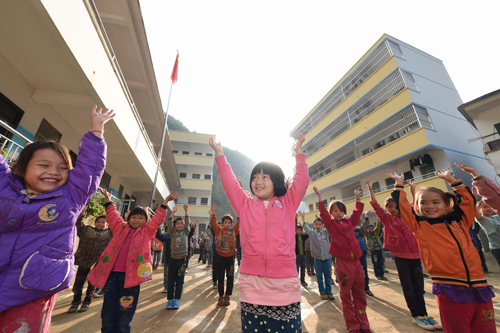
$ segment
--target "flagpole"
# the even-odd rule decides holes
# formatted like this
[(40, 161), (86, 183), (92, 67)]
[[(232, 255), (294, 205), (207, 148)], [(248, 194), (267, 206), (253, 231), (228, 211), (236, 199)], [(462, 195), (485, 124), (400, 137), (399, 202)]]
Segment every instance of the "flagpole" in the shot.
[[(154, 182), (153, 187), (152, 194), (150, 202), (150, 209), (154, 209), (153, 205), (153, 201), (155, 197), (156, 192), (156, 188), (158, 177), (159, 171), (161, 164), (162, 155), (167, 127), (167, 123), (169, 107), (170, 99), (171, 97), (172, 87), (175, 82), (172, 79), (166, 111), (164, 114), (165, 116), (164, 126), (163, 131), (160, 148), (157, 159), (157, 166), (155, 174)], [(177, 50), (176, 63), (177, 64), (178, 55), (178, 51)]]

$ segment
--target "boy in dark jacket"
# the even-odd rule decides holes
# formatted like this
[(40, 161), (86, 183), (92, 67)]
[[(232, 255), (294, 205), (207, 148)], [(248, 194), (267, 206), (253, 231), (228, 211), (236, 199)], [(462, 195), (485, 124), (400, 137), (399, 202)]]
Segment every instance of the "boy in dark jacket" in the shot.
[(480, 257), (483, 271), (485, 273), (490, 273), (486, 264), (486, 260), (483, 251), (483, 246), (478, 234), (480, 230), (480, 225), (476, 222), (474, 222), (469, 230), (469, 233), (471, 237), (471, 239)]
[(298, 225), (296, 229), (296, 244), (295, 248), (296, 256), (296, 261), (297, 271), (299, 275), (299, 267), (300, 269), (300, 278), (302, 286), (307, 286), (307, 282), (305, 280), (305, 269), (306, 265), (305, 258), (305, 241), (310, 237), (303, 233), (303, 229), (301, 225)]
[[(79, 244), (77, 252), (75, 254), (75, 265), (78, 265), (78, 270), (75, 279), (73, 287), (74, 298), (70, 308), (68, 309), (68, 313), (72, 313), (76, 312), (81, 302), (83, 287), (92, 267), (97, 261), (108, 244), (112, 237), (111, 229), (106, 228), (106, 216), (100, 216), (95, 219), (95, 227), (84, 225), (85, 208), (80, 215), (75, 225), (77, 229), (77, 235), (79, 238)], [(95, 287), (88, 282), (88, 285), (85, 298), (82, 305), (78, 311), (83, 312), (88, 310), (92, 300)]]

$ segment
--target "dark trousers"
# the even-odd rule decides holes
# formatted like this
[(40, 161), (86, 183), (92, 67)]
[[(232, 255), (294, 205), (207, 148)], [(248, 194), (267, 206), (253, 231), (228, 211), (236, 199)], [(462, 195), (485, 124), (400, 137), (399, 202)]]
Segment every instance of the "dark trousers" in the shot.
[(305, 283), (305, 268), (306, 266), (305, 255), (296, 255), (296, 264), (298, 275), (299, 273), (299, 268), (300, 270), (300, 279), (301, 283)]
[(185, 261), (186, 270), (188, 267), (189, 262), (190, 258), (190, 255), (188, 254), (185, 259), (186, 263)]
[(407, 259), (395, 257), (395, 262), (406, 302), (411, 313), (412, 317), (423, 316), (427, 315), (426, 307), (424, 297), (425, 292), (424, 285), (423, 273), (420, 259)]
[(224, 280), (226, 276), (227, 278), (226, 296), (227, 295), (231, 297), (234, 283), (234, 254), (229, 257), (218, 256), (218, 286), (219, 296), (224, 296)]
[(167, 256), (164, 250), (163, 260), (164, 262), (164, 287), (168, 287), (168, 274), (170, 258), (170, 255)]
[(241, 264), (241, 259), (242, 255), (241, 253), (241, 249), (242, 248), (238, 249), (237, 248), (236, 257), (238, 264), (239, 267)]
[(153, 266), (159, 265), (162, 253), (162, 251), (154, 251), (153, 260)]
[(219, 256), (217, 252), (218, 251), (212, 250), (213, 254), (212, 267), (212, 277), (213, 285), (216, 286), (217, 286), (217, 282), (218, 276), (217, 271), (218, 273), (218, 262)]
[(102, 325), (101, 332), (105, 333), (118, 332), (131, 332), (131, 325), (136, 309), (140, 292), (140, 285), (130, 288), (124, 288), (125, 276), (125, 272), (112, 272), (109, 276), (105, 287), (106, 291), (104, 296), (104, 300), (101, 313)]
[(312, 257), (310, 249), (305, 251), (306, 255), (306, 267), (308, 272), (314, 273), (315, 269), (315, 258)]
[(264, 315), (266, 314), (257, 315), (253, 313), (247, 312), (242, 309), (241, 312), (241, 325), (242, 327), (241, 332), (246, 333), (259, 333), (278, 332), (282, 333), (289, 332), (302, 332), (301, 320), (301, 316), (300, 314), (296, 317), (292, 319), (284, 321), (285, 320), (280, 320)]
[(486, 264), (486, 260), (482, 249), (479, 249), (478, 252), (479, 256), (480, 256), (482, 268), (483, 272), (487, 272), (488, 270), (488, 268)]
[(366, 251), (363, 251), (363, 254), (359, 259), (363, 268), (365, 277), (365, 291), (368, 290), (369, 290), (369, 279), (367, 270), (367, 266)]
[(500, 267), (500, 249), (491, 249), (491, 252), (497, 261)]
[(382, 277), (384, 276), (384, 272), (385, 262), (384, 264), (385, 259), (382, 250), (371, 250), (371, 258), (375, 275), (377, 277)]
[(200, 247), (200, 253), (198, 261), (198, 264), (201, 260), (202, 261), (204, 265), (206, 263), (205, 254), (205, 249), (202, 247)]
[[(76, 275), (72, 291), (73, 291), (74, 295), (72, 304), (79, 305), (81, 302), (83, 287), (88, 276), (90, 272), (90, 268), (86, 268), (79, 266)], [(86, 292), (86, 296), (83, 302), (85, 304), (90, 304), (92, 300), (95, 287), (88, 282), (88, 284)]]
[(168, 300), (175, 299), (181, 299), (182, 292), (183, 288), (185, 273), (185, 258), (179, 259), (175, 259), (171, 258), (169, 262), (168, 283), (168, 287), (167, 298)]

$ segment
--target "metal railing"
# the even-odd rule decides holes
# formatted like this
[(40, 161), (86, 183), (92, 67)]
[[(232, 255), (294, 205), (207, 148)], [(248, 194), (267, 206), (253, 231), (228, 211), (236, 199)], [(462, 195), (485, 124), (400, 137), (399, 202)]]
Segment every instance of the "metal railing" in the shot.
[(325, 101), (312, 112), (292, 134), (291, 137), (296, 139), (299, 133), (306, 134), (329, 113), (339, 105), (344, 100), (360, 85), (372, 74), (379, 68), (393, 55), (403, 57), (402, 53), (399, 47), (396, 43), (385, 40), (336, 88), (325, 100)]
[(366, 132), (362, 135), (339, 149), (333, 152), (319, 162), (309, 168), (310, 181), (314, 181), (382, 147), (391, 142), (395, 141), (421, 127), (423, 128), (421, 118), (427, 123), (431, 123), (429, 116), (424, 108), (425, 114), (420, 109), (418, 113), (415, 105), (411, 105), (397, 113), (380, 124)]
[(32, 143), (32, 141), (21, 134), (6, 123), (0, 120), (0, 126), (7, 130), (8, 132), (24, 141), (24, 145), (21, 145), (4, 135), (0, 134), (0, 142), (1, 146), (0, 151), (5, 161), (10, 165), (16, 160), (21, 150), (28, 144)]

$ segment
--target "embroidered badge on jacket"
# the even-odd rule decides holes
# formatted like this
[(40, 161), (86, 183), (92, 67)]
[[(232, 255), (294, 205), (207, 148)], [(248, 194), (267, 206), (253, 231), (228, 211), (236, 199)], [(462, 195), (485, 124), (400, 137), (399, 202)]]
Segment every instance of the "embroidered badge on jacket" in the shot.
[(39, 219), (40, 219), (38, 223), (41, 224), (47, 224), (54, 223), (57, 221), (53, 221), (58, 217), (59, 214), (56, 209), (56, 205), (54, 204), (48, 204), (41, 208), (38, 213)]

